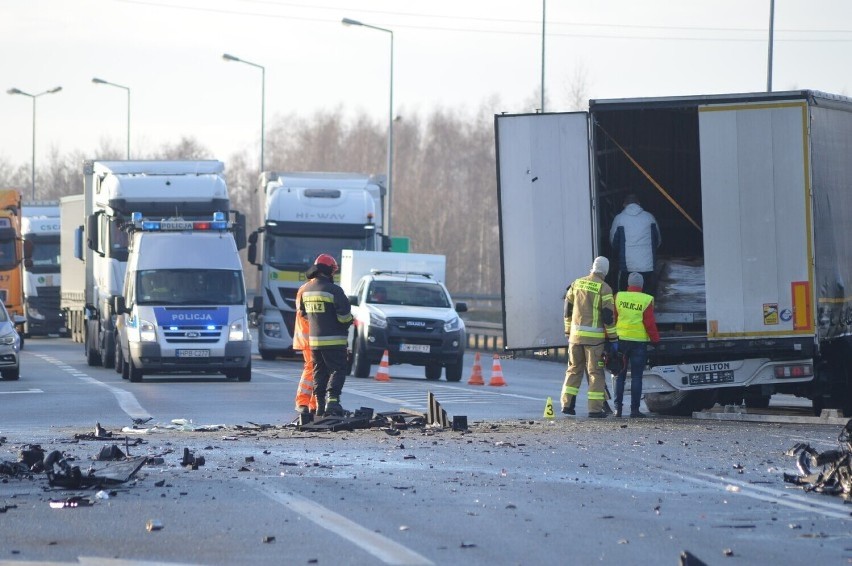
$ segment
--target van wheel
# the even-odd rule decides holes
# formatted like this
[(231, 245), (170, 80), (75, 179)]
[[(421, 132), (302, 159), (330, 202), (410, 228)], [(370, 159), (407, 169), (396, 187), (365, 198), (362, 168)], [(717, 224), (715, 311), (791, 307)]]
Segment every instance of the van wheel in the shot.
[(120, 343), (117, 340), (116, 343), (115, 359), (114, 368), (117, 373), (122, 374), (123, 370), (124, 363), (123, 354), (121, 350)]
[(369, 377), (371, 365), (367, 353), (366, 345), (356, 335), (355, 342), (355, 349), (353, 354), (352, 375), (359, 378), (367, 378)]
[(129, 368), (128, 369), (128, 377), (130, 382), (141, 382), (143, 377), (143, 373), (141, 369), (136, 368), (134, 363), (132, 357), (128, 361)]
[(127, 361), (122, 363), (122, 366), (121, 377), (126, 380), (129, 379), (130, 372), (129, 374), (130, 365), (129, 361)]
[(261, 349), (260, 351), (259, 349), (259, 354), (262, 360), (266, 361), (270, 361), (275, 360), (276, 356), (275, 352), (269, 350)]
[(249, 382), (251, 379), (251, 363), (249, 363), (247, 367), (234, 370), (229, 371), (231, 372), (226, 373), (226, 377), (231, 378), (235, 378), (241, 382)]

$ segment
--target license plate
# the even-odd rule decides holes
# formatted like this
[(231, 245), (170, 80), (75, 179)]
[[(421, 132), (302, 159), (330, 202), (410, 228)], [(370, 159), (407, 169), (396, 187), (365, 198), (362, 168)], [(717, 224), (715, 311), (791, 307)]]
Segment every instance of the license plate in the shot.
[(210, 357), (210, 350), (190, 349), (179, 349), (176, 353), (178, 358), (205, 358)]
[(430, 353), (430, 345), (410, 344), (400, 344), (400, 351), (404, 352)]
[(702, 385), (707, 384), (730, 383), (734, 382), (734, 372), (729, 370), (724, 370), (720, 371), (696, 373), (691, 373), (688, 375), (689, 381), (689, 385)]

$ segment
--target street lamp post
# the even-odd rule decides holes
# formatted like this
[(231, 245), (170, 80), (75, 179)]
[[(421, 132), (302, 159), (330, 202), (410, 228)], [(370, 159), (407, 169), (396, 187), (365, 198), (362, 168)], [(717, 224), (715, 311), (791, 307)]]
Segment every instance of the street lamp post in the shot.
[(393, 93), (394, 79), (393, 81), (394, 58), (394, 50), (393, 31), (388, 29), (368, 24), (347, 18), (342, 18), (342, 24), (348, 26), (360, 26), (388, 33), (390, 36), (390, 72), (389, 81), (390, 85), (389, 104), (388, 137), (387, 162), (387, 190), (386, 209), (384, 212), (384, 230), (386, 235), (390, 236), (391, 232), (391, 209), (393, 169), (393, 130), (394, 114)]
[(55, 93), (62, 90), (62, 86), (57, 86), (52, 89), (36, 94), (31, 94), (16, 88), (7, 89), (7, 93), (13, 95), (17, 94), (26, 96), (32, 98), (32, 185), (32, 200), (35, 201), (35, 176), (36, 164), (35, 160), (36, 148), (36, 99), (42, 95)]
[(261, 109), (261, 128), (260, 137), (261, 141), (260, 158), (260, 170), (261, 174), (264, 170), (264, 157), (265, 125), (265, 67), (261, 65), (245, 60), (226, 53), (221, 57), (226, 61), (240, 62), (260, 69), (262, 74), (262, 86)]
[(126, 159), (130, 161), (130, 89), (129, 87), (110, 82), (99, 78), (93, 78), (92, 82), (96, 84), (104, 84), (120, 88), (126, 90), (127, 94), (127, 138)]

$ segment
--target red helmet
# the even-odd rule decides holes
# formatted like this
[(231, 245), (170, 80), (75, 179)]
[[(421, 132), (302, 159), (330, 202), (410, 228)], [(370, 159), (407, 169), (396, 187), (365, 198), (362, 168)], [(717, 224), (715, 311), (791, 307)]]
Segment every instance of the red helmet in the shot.
[(326, 266), (331, 268), (332, 274), (338, 272), (338, 265), (336, 261), (331, 255), (327, 254), (321, 254), (315, 259), (314, 265), (321, 265)]

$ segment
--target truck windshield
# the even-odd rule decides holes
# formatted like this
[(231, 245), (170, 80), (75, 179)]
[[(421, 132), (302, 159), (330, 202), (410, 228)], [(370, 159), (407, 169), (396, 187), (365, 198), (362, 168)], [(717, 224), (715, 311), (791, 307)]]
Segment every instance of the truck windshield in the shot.
[(451, 306), (448, 298), (441, 286), (435, 283), (423, 283), (407, 281), (373, 281), (368, 292), (367, 303), (378, 303), (427, 307), (449, 308)]
[(0, 239), (0, 270), (8, 270), (17, 266), (19, 261), (16, 252), (16, 241), (13, 239)]
[(301, 271), (306, 270), (320, 254), (326, 253), (335, 257), (336, 261), (340, 264), (343, 249), (366, 250), (366, 238), (338, 237), (290, 236), (270, 234), (268, 233), (265, 240), (266, 246), (266, 261), (273, 267), (281, 269), (286, 268), (295, 268)]
[(48, 267), (59, 268), (60, 262), (60, 244), (58, 239), (52, 240), (42, 238), (33, 240), (32, 262), (34, 267)]
[(172, 269), (140, 270), (135, 278), (137, 304), (178, 305), (238, 305), (245, 304), (245, 296), (240, 271), (227, 270)]

